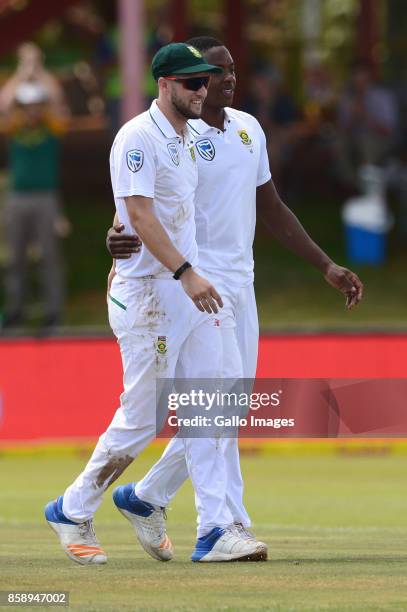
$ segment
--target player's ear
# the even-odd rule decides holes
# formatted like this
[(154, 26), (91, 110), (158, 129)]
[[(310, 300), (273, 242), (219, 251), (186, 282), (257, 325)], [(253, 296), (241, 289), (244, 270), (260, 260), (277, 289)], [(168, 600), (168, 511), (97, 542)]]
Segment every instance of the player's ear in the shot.
[(160, 77), (158, 80), (158, 85), (159, 91), (168, 91), (169, 89), (169, 81), (163, 77)]

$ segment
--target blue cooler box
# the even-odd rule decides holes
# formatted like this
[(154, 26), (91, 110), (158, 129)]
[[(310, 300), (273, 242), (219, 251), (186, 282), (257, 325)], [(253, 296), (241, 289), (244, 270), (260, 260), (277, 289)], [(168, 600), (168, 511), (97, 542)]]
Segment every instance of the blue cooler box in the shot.
[(385, 261), (386, 251), (386, 232), (374, 232), (355, 226), (345, 225), (345, 231), (347, 254), (348, 259), (353, 263), (375, 265), (381, 264)]

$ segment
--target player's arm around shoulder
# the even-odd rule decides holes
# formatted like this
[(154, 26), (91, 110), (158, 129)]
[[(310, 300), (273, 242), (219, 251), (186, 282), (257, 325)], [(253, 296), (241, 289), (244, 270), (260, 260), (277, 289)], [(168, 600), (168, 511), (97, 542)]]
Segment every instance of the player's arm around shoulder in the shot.
[(112, 226), (108, 230), (106, 238), (106, 247), (113, 259), (129, 259), (133, 253), (137, 253), (140, 251), (142, 244), (138, 236), (134, 234), (129, 234), (125, 233), (125, 225), (121, 223), (116, 212), (114, 217)]
[[(184, 266), (185, 260), (173, 244), (164, 228), (155, 215), (153, 205), (153, 199), (137, 195), (125, 198), (126, 205), (130, 221), (137, 234), (150, 252), (157, 259), (174, 274)], [(210, 313), (218, 313), (218, 307), (223, 307), (221, 298), (214, 287), (205, 279), (199, 276), (190, 266), (184, 270), (179, 278), (185, 291), (195, 304), (198, 309)]]

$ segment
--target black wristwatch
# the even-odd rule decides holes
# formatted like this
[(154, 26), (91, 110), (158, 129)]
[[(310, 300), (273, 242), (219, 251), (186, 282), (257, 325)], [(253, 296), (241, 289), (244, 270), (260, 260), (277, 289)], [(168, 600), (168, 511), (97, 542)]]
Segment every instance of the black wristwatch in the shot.
[(179, 279), (184, 272), (189, 268), (192, 268), (192, 265), (187, 261), (185, 261), (175, 272), (172, 277), (176, 280), (180, 280)]

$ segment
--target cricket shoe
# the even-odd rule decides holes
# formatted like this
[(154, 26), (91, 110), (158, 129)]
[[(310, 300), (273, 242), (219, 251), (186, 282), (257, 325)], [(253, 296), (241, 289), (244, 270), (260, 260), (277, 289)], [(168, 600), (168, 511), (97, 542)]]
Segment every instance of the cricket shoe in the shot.
[(113, 494), (113, 500), (119, 511), (129, 520), (133, 527), (140, 543), (146, 552), (155, 559), (162, 561), (168, 561), (172, 559), (173, 555), (173, 549), (172, 544), (166, 532), (166, 525), (165, 521), (166, 517), (164, 509), (160, 507), (144, 501), (137, 497), (134, 491), (134, 482), (126, 485), (117, 487)]
[(234, 526), (225, 529), (218, 527), (213, 528), (208, 534), (198, 539), (193, 553), (191, 559), (195, 562), (215, 562), (238, 561), (255, 561), (264, 559), (264, 551), (258, 547), (258, 542), (246, 539), (237, 534)]
[(92, 519), (81, 523), (77, 523), (70, 520), (64, 515), (62, 511), (63, 497), (61, 496), (56, 500), (49, 502), (45, 508), (45, 516), (49, 525), (58, 536), (63, 549), (70, 559), (82, 565), (97, 564), (103, 564), (107, 562), (107, 557), (105, 553), (101, 548), (94, 531)]
[(233, 526), (237, 534), (244, 539), (252, 542), (256, 542), (257, 544), (258, 551), (262, 553), (259, 557), (254, 560), (258, 561), (266, 561), (268, 557), (268, 549), (267, 544), (263, 542), (258, 540), (251, 531), (250, 531), (241, 523), (236, 522)]

